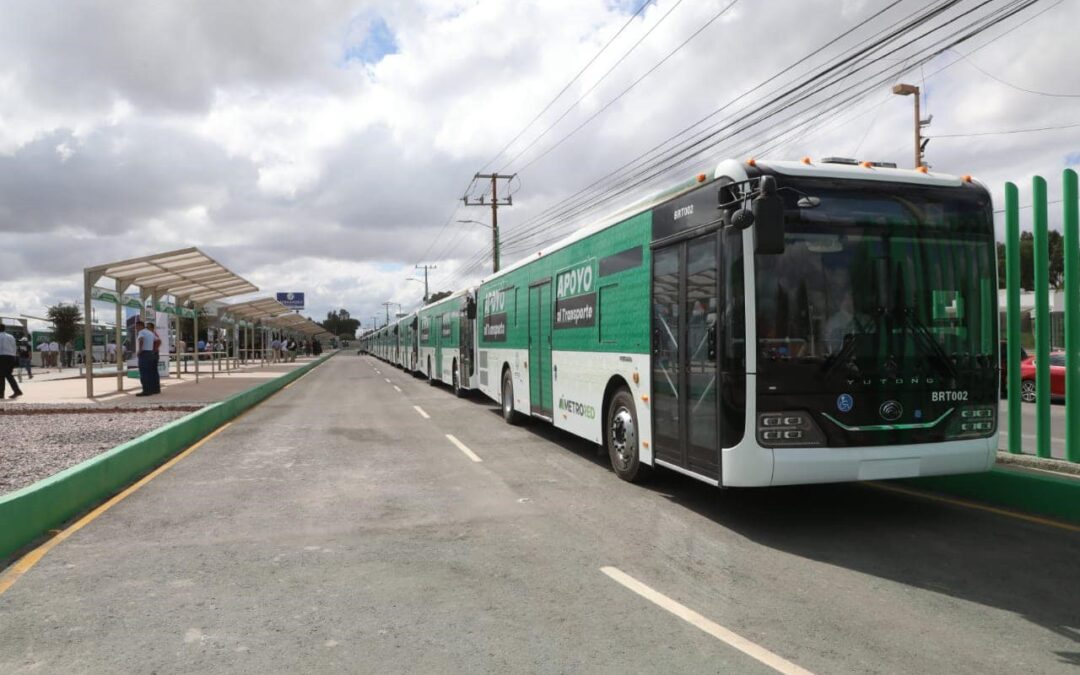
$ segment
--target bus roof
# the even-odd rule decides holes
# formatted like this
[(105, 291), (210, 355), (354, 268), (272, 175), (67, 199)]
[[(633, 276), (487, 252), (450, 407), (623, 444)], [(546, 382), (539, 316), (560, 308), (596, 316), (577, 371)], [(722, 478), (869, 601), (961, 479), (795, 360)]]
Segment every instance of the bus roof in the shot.
[[(972, 179), (927, 170), (903, 169), (870, 165), (798, 161), (764, 160), (749, 160), (745, 162), (730, 159), (720, 162), (712, 172), (711, 179), (729, 176), (737, 180), (746, 180), (748, 166), (781, 175), (895, 182), (944, 187), (959, 187)], [(480, 280), (479, 284), (484, 284), (584, 238), (705, 184), (704, 174), (698, 174), (694, 178), (647, 197), (578, 229), (566, 237)]]

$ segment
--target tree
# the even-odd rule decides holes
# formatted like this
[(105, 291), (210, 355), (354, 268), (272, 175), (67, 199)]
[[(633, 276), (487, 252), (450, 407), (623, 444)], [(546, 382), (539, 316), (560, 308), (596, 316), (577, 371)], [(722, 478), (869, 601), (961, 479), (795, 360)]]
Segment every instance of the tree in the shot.
[(62, 345), (73, 341), (83, 331), (81, 308), (76, 304), (61, 303), (47, 308), (47, 318), (53, 323), (53, 335), (56, 342)]
[(447, 297), (452, 294), (452, 291), (446, 291), (433, 293), (428, 297), (427, 304), (431, 304)]
[(360, 324), (359, 320), (351, 318), (350, 313), (344, 309), (328, 312), (326, 320), (320, 324), (329, 332), (335, 335), (354, 335)]
[[(1049, 258), (1049, 281), (1051, 286), (1056, 289), (1062, 289), (1064, 282), (1064, 245), (1062, 233), (1050, 229), (1047, 239)], [(1034, 290), (1034, 238), (1032, 232), (1022, 231), (1020, 235), (1019, 249), (1020, 267), (1020, 287), (1027, 290)], [(997, 247), (997, 257), (999, 281), (999, 287), (1004, 288), (1006, 283), (1005, 270), (1005, 244), (998, 242)]]

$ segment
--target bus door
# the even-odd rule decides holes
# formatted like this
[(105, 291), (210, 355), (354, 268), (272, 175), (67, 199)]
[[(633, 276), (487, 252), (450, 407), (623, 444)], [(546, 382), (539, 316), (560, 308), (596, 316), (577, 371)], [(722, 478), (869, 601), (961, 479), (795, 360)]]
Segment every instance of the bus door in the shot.
[(435, 346), (435, 351), (434, 371), (433, 375), (434, 379), (442, 380), (442, 371), (444, 326), (446, 323), (446, 315), (438, 315), (435, 319), (435, 324), (432, 328), (432, 341)]
[(462, 304), (459, 319), (459, 387), (471, 386), (471, 380), (475, 370), (473, 355), (475, 315), (475, 302), (471, 297), (467, 297)]
[(655, 249), (653, 253), (651, 366), (653, 443), (655, 459), (712, 479), (719, 479), (720, 454), (718, 406), (717, 330), (718, 284), (717, 268), (719, 240), (714, 232)]
[(529, 364), (530, 402), (532, 412), (551, 419), (553, 410), (551, 347), (552, 316), (551, 311), (551, 287), (550, 278), (529, 287)]

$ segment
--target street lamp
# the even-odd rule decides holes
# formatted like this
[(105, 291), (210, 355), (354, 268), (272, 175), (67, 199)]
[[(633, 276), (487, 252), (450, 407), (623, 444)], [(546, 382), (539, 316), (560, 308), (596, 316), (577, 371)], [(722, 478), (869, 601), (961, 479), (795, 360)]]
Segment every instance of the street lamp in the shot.
[(500, 266), (499, 262), (500, 252), (500, 245), (498, 229), (494, 225), (490, 225), (477, 220), (464, 220), (460, 219), (455, 222), (462, 223), (468, 223), (477, 224), (492, 230), (492, 269), (493, 273), (498, 273)]
[(918, 169), (924, 165), (923, 158), (923, 153), (925, 146), (929, 139), (923, 139), (921, 133), (921, 129), (930, 124), (932, 117), (922, 120), (920, 110), (920, 91), (919, 87), (914, 85), (901, 83), (897, 84), (892, 87), (892, 93), (897, 95), (906, 96), (910, 95), (914, 97), (914, 138), (915, 144), (914, 148), (915, 168)]

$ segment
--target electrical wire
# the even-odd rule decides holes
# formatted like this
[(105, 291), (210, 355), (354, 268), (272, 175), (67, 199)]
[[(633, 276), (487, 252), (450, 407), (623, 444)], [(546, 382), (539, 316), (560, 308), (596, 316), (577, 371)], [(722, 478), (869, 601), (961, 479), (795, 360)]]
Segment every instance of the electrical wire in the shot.
[(652, 2), (654, 0), (644, 0), (638, 8), (619, 29), (601, 48), (531, 120), (497, 153), (482, 166), (479, 172), (483, 171), (490, 166), (521, 138), (570, 88), (596, 61)]
[(676, 0), (672, 7), (658, 19), (656, 23), (652, 26), (590, 87), (565, 109), (561, 115), (521, 150), (507, 161), (498, 173), (505, 173), (509, 171), (508, 167), (512, 164), (544, 137), (564, 119), (616, 69), (633, 52), (682, 4), (683, 0)]
[[(956, 33), (958, 37), (945, 44), (952, 46), (964, 42), (1023, 10), (1038, 0), (1031, 0), (1027, 2), (1014, 2), (976, 21), (969, 24)], [(982, 2), (974, 8), (959, 15), (928, 31), (914, 40), (907, 41), (900, 47), (906, 47), (945, 27), (970, 14), (976, 9), (986, 6), (989, 2)], [(949, 3), (936, 7), (932, 13), (919, 17), (919, 24), (924, 23), (929, 19), (956, 4)], [(940, 54), (943, 50), (938, 48), (920, 60), (920, 64), (926, 62)], [(912, 26), (903, 26), (901, 32), (909, 31)], [(772, 99), (771, 103), (782, 101), (782, 97)], [(775, 111), (771, 111), (770, 116), (775, 115)], [(888, 37), (895, 37), (895, 32)], [(537, 228), (529, 228), (535, 232)], [(874, 47), (880, 47), (880, 42)], [(866, 50), (862, 53), (871, 53)]]
[(988, 136), (996, 136), (1048, 131), (1070, 129), (1080, 127), (1080, 123), (1072, 123), (1063, 125), (1021, 129), (949, 134), (939, 134), (932, 136), (925, 136), (925, 138), (937, 139), (964, 138)]

